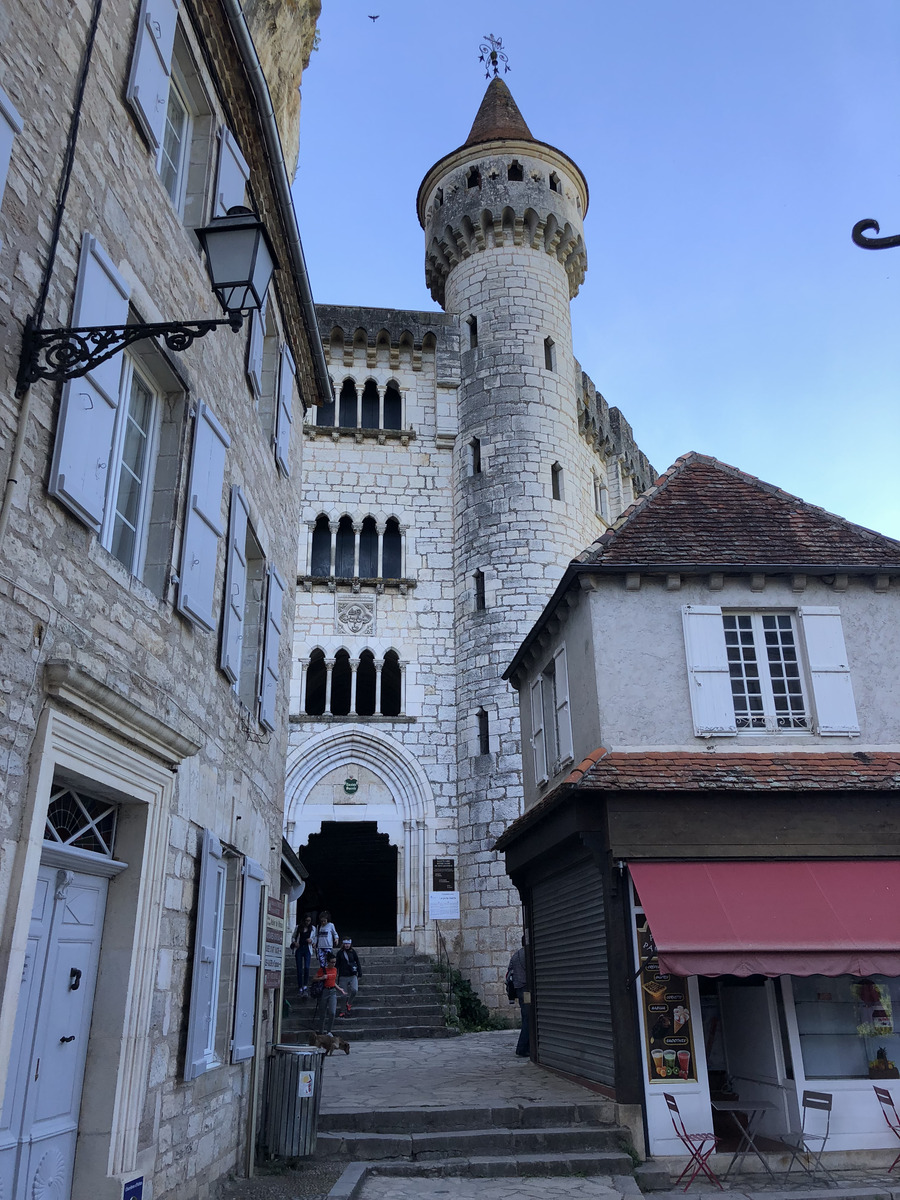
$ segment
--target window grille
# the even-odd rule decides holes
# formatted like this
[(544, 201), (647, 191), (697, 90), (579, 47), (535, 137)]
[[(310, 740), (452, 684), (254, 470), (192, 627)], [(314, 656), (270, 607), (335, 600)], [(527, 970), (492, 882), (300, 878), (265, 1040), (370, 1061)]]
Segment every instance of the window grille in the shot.
[(789, 613), (734, 613), (722, 615), (736, 725), (738, 729), (808, 729), (809, 724), (793, 620)]
[(118, 805), (92, 797), (68, 787), (57, 787), (51, 794), (45, 826), (44, 840), (50, 842), (93, 852), (112, 858), (113, 853)]

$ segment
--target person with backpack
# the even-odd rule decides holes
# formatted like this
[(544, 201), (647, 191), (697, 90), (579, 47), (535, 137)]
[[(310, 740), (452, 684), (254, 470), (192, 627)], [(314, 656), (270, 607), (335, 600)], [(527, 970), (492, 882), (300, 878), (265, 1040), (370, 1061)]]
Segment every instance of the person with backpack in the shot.
[(521, 946), (511, 956), (506, 977), (507, 993), (512, 1003), (514, 998), (519, 1003), (521, 1018), (521, 1028), (515, 1052), (516, 1056), (526, 1058), (530, 1057), (530, 1018), (531, 996), (528, 986), (528, 970), (524, 935)]
[(331, 951), (335, 950), (340, 943), (337, 931), (331, 920), (330, 911), (322, 910), (319, 915), (319, 922), (317, 928), (316, 948), (320, 966), (324, 967), (326, 955)]

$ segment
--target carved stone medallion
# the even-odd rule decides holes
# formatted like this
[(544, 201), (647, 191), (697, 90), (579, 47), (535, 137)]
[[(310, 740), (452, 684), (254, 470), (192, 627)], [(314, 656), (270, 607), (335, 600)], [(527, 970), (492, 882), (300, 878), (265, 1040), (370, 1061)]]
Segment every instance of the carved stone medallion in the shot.
[(375, 634), (375, 596), (336, 596), (336, 624), (338, 632), (358, 636), (369, 636)]

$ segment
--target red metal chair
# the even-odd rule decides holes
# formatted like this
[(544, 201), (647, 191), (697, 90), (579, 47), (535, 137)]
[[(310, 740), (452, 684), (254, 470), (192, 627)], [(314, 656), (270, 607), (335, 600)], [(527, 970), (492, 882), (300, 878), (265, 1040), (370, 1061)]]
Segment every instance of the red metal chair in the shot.
[(673, 1095), (664, 1092), (664, 1098), (667, 1104), (676, 1134), (688, 1151), (690, 1157), (688, 1163), (677, 1180), (675, 1186), (679, 1185), (686, 1174), (694, 1168), (683, 1190), (687, 1191), (698, 1174), (702, 1174), (720, 1189), (724, 1190), (721, 1183), (709, 1165), (708, 1160), (717, 1147), (717, 1139), (713, 1133), (688, 1133)]
[[(900, 1115), (897, 1110), (891, 1093), (886, 1089), (873, 1085), (874, 1091), (879, 1102), (887, 1124), (896, 1137), (900, 1140)], [(889, 1174), (900, 1161), (899, 1153), (889, 1169)]]

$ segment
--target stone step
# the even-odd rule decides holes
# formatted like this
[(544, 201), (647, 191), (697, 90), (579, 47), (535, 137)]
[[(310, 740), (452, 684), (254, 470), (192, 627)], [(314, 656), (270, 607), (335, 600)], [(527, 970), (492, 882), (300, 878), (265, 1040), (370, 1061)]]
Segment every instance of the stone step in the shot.
[(561, 1155), (573, 1153), (628, 1156), (621, 1150), (623, 1135), (619, 1129), (587, 1126), (564, 1126), (553, 1128), (521, 1129), (485, 1129), (443, 1130), (409, 1134), (395, 1133), (355, 1133), (346, 1131), (318, 1132), (316, 1158), (337, 1158), (372, 1161), (390, 1158), (408, 1158), (413, 1160), (497, 1156), (505, 1157)]
[[(441, 1038), (458, 1036), (459, 1031), (455, 1028), (441, 1025), (428, 1026), (418, 1025), (400, 1026), (393, 1025), (385, 1027), (361, 1026), (345, 1030), (348, 1041), (375, 1041), (422, 1038)], [(282, 1030), (282, 1041), (290, 1044), (306, 1044), (306, 1034), (311, 1026), (311, 1021), (302, 1029)], [(335, 1020), (334, 1032), (343, 1036), (341, 1028), (347, 1022)]]
[(553, 1177), (574, 1176), (579, 1177), (607, 1175), (631, 1177), (632, 1159), (624, 1152), (611, 1151), (607, 1153), (571, 1152), (560, 1155), (524, 1154), (513, 1157), (505, 1156), (450, 1158), (425, 1162), (378, 1162), (366, 1167), (365, 1172), (367, 1176), (417, 1178), (436, 1178), (449, 1177), (468, 1178)]
[(427, 1108), (387, 1110), (366, 1109), (322, 1112), (319, 1117), (319, 1130), (328, 1132), (368, 1133), (421, 1133), (433, 1131), (499, 1128), (508, 1130), (566, 1126), (581, 1127), (601, 1127), (626, 1137), (627, 1133), (614, 1125), (615, 1102), (602, 1100), (583, 1104), (557, 1103), (517, 1105), (477, 1108)]

